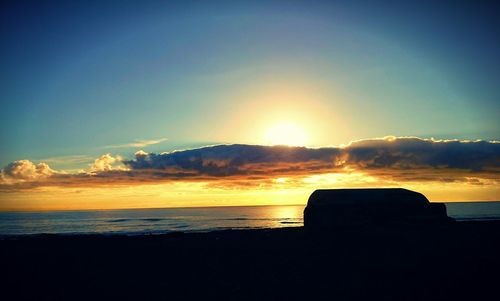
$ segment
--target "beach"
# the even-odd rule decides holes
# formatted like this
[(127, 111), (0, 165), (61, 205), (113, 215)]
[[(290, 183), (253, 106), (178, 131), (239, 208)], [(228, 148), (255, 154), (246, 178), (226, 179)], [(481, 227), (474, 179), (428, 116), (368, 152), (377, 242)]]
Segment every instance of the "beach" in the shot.
[(277, 300), (494, 300), (500, 296), (498, 285), (500, 266), (500, 221), (470, 221), (428, 225), (374, 225), (367, 227), (340, 228), (326, 233), (309, 233), (302, 227), (267, 229), (214, 231), (205, 233), (189, 233), (177, 232), (159, 235), (40, 235), (5, 238), (0, 241), (2, 281), (2, 294), (9, 297), (3, 300), (92, 300), (97, 299), (126, 300), (183, 300), (188, 299)]

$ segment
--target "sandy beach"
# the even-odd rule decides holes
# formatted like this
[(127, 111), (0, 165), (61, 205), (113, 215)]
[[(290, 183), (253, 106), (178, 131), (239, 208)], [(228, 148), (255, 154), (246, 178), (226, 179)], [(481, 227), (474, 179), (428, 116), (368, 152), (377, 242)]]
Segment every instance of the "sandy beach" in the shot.
[(197, 299), (268, 300), (462, 300), (493, 300), (499, 297), (498, 285), (500, 266), (500, 221), (482, 221), (432, 225), (378, 226), (340, 229), (325, 234), (311, 234), (300, 228), (216, 231), (207, 233), (177, 233), (149, 236), (72, 236), (46, 235), (4, 239), (0, 241), (3, 296), (9, 296), (6, 300), (92, 300), (96, 299), (169, 300)]

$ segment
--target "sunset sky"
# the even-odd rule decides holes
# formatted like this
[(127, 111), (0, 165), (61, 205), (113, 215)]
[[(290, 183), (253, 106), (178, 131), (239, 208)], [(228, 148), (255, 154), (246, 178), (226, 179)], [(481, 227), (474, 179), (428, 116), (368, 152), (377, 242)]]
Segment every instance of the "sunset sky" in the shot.
[(0, 127), (0, 210), (29, 210), (287, 204), (303, 204), (315, 188), (384, 187), (404, 187), (422, 192), (432, 201), (500, 200), (500, 25), (496, 8), (473, 1), (469, 6), (455, 4), (334, 1), (92, 1), (82, 4), (71, 1), (12, 2), (1, 4), (0, 13)]

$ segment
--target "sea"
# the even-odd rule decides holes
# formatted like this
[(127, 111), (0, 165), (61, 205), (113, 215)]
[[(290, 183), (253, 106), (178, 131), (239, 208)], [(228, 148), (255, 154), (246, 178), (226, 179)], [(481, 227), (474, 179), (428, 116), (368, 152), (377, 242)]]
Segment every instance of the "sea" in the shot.
[[(173, 232), (202, 232), (231, 229), (254, 229), (265, 228), (298, 227), (303, 226), (303, 213), (304, 205), (280, 205), (278, 206), (249, 206), (227, 207), (181, 208), (135, 209), (105, 210), (51, 211), (35, 212), (0, 212), (0, 237), (46, 234), (78, 235), (91, 234), (116, 235), (146, 235), (163, 234)], [(458, 221), (487, 220), (500, 220), (500, 202), (455, 202), (446, 204), (448, 215)]]

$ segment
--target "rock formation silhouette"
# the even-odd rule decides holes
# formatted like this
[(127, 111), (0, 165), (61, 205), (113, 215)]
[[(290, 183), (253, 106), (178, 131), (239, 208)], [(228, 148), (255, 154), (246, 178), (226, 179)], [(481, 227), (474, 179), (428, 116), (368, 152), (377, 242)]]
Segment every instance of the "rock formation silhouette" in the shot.
[(414, 223), (426, 223), (451, 221), (452, 219), (447, 216), (445, 204), (441, 203), (430, 203), (426, 197), (422, 194), (414, 191), (400, 188), (374, 188), (372, 189), (335, 189), (317, 190), (313, 192), (309, 198), (307, 205), (304, 211), (304, 226), (308, 229), (322, 229), (341, 226), (351, 226), (373, 224)]

